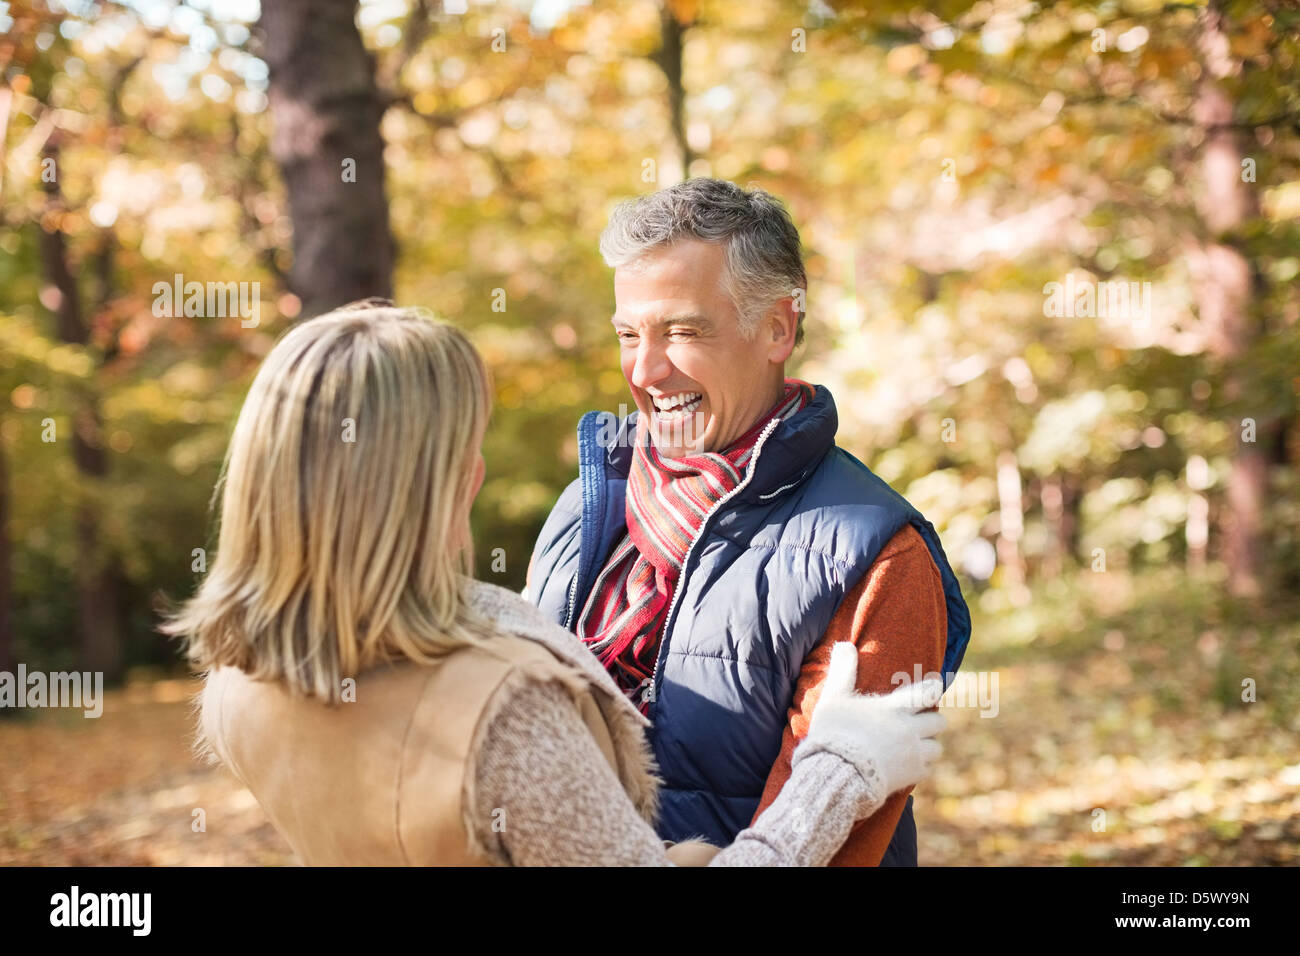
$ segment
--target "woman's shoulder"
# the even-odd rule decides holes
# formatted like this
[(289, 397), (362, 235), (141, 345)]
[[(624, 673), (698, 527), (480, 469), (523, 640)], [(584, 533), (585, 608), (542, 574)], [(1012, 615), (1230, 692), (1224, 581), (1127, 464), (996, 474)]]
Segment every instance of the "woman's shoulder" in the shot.
[(499, 630), (519, 636), (532, 634), (557, 626), (545, 619), (537, 608), (519, 594), (505, 588), (485, 582), (467, 578), (464, 582), (464, 598), (475, 612), (496, 626)]
[(534, 606), (521, 596), (504, 588), (479, 581), (467, 580), (466, 599), (472, 608), (490, 623), (507, 644), (532, 659), (540, 661), (547, 655), (569, 673), (628, 711), (635, 721), (644, 726), (645, 719), (620, 691), (599, 661), (576, 636), (548, 619)]

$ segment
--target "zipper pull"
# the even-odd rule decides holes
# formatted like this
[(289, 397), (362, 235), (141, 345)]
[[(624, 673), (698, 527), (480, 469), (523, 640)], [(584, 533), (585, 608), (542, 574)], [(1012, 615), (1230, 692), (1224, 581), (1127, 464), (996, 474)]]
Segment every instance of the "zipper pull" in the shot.
[(641, 703), (652, 703), (655, 701), (654, 682), (653, 677), (643, 679), (641, 686)]

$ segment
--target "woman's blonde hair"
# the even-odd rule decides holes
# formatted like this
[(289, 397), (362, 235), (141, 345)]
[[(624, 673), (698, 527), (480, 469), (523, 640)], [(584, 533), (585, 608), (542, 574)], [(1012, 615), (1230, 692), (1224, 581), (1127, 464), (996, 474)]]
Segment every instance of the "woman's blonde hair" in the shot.
[(431, 661), (452, 648), (477, 641), (490, 633), (465, 604), (462, 588), (472, 569), (472, 548), (467, 516), (479, 446), (490, 411), (490, 382), (481, 358), (461, 332), (413, 310), (364, 302), (296, 325), (276, 344), (258, 371), (236, 424), (217, 489), (222, 499), (217, 557), (197, 593), (166, 620), (163, 632), (187, 638), (187, 656), (200, 669), (234, 665), (254, 678), (282, 680), (295, 691), (333, 703), (341, 700), (342, 681), (383, 660)]

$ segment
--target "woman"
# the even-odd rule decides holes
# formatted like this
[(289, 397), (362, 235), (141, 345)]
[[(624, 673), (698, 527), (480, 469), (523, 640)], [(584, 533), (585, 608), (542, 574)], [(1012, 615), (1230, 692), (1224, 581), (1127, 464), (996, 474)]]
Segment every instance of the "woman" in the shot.
[(700, 863), (715, 865), (826, 864), (856, 820), (872, 814), (889, 793), (919, 781), (939, 753), (936, 682), (903, 688), (884, 698), (854, 694), (856, 656), (850, 644), (837, 649), (830, 679), (786, 788), (755, 825), (722, 852), (687, 843), (666, 849), (653, 831), (657, 782), (644, 736), (645, 720), (585, 647), (513, 593), (471, 580), (470, 508), (485, 475), (480, 447), (490, 408), (489, 380), (480, 358), (461, 333), (410, 310), (362, 304), (297, 325), (276, 345), (258, 372), (235, 428), (223, 471), (218, 555), (197, 593), (164, 625), (167, 633), (186, 637), (189, 659), (208, 674), (201, 700), (201, 741), (247, 786), (305, 864), (582, 865)]

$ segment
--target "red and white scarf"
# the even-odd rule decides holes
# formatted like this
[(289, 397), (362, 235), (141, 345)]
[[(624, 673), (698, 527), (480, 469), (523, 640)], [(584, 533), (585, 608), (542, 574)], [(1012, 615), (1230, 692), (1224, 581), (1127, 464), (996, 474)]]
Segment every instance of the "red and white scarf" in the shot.
[(662, 457), (647, 436), (637, 442), (628, 478), (626, 500), (627, 535), (617, 547), (598, 576), (578, 621), (577, 633), (625, 691), (646, 712), (648, 705), (638, 693), (652, 677), (664, 623), (686, 555), (710, 511), (739, 485), (750, 464), (759, 436), (772, 419), (789, 419), (809, 404), (814, 391), (809, 384), (788, 378), (783, 398), (744, 435), (722, 452), (697, 454), (675, 459)]

